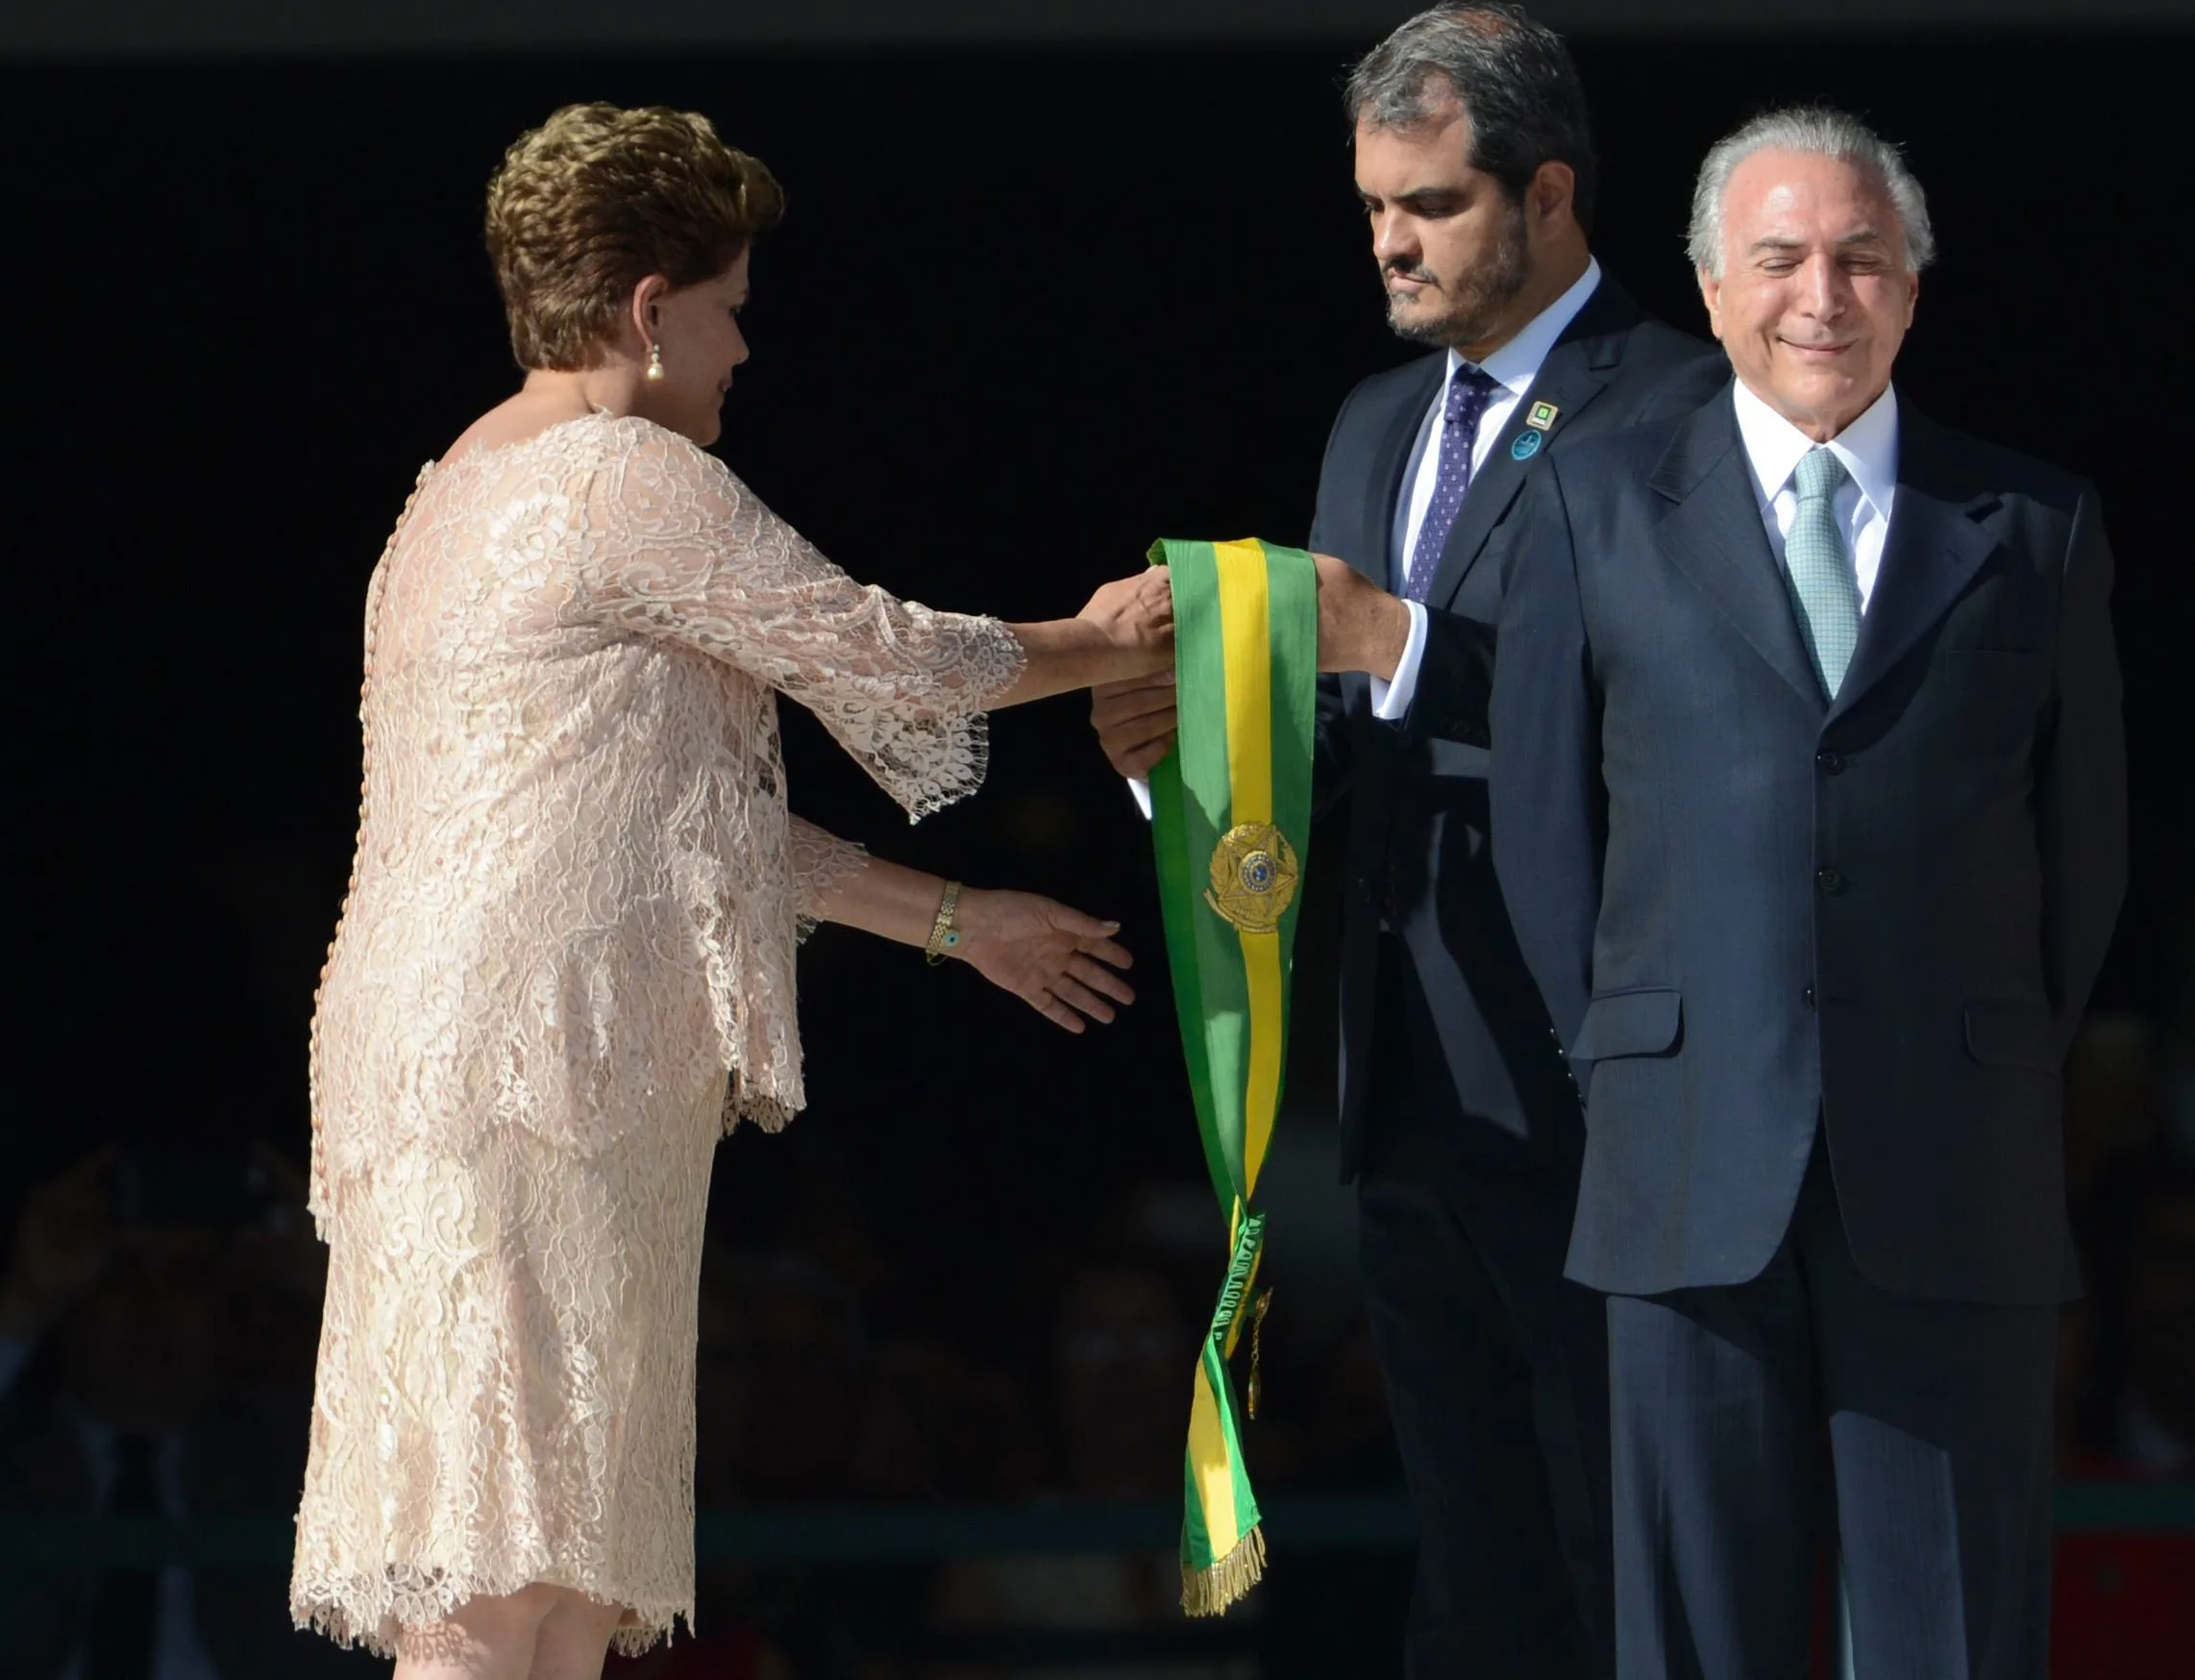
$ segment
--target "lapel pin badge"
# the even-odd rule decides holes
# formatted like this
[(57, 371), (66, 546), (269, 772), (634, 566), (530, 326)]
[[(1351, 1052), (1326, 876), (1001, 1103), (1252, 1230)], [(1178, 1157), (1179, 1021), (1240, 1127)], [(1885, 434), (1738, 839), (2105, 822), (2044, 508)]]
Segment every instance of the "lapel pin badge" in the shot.
[(1510, 451), (1512, 458), (1520, 461), (1528, 460), (1539, 452), (1544, 442), (1544, 433), (1538, 430), (1525, 430), (1513, 440)]
[(1527, 426), (1542, 432), (1552, 429), (1561, 411), (1557, 405), (1542, 400), (1532, 404), (1527, 415)]

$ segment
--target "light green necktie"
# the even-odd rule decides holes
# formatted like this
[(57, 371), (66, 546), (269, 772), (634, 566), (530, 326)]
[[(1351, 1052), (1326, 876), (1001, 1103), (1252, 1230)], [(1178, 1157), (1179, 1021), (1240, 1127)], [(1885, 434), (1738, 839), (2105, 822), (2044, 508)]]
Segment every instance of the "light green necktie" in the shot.
[(1819, 445), (1801, 457), (1793, 476), (1798, 506), (1786, 541), (1787, 579), (1818, 679), (1830, 700), (1836, 698), (1855, 651), (1862, 606), (1853, 556), (1835, 510), (1835, 496), (1849, 476), (1835, 453)]

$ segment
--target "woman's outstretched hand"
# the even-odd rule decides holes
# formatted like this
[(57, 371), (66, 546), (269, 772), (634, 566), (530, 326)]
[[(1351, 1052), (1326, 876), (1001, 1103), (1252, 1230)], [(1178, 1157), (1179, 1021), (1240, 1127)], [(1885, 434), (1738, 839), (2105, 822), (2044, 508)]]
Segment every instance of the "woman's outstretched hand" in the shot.
[(1137, 574), (1100, 586), (1077, 616), (1101, 628), (1121, 656), (1121, 668), (1110, 675), (1115, 681), (1172, 667), (1173, 609), (1168, 568), (1153, 565)]
[(1104, 1024), (1115, 1020), (1114, 1003), (1131, 1004), (1134, 992), (1116, 971), (1131, 967), (1132, 955), (1110, 937), (1119, 927), (1046, 898), (1021, 892), (970, 889), (962, 892), (955, 920), (963, 937), (956, 953), (994, 984), (1017, 996), (1062, 1027), (1076, 1034), (1084, 1031), (1084, 1016)]
[(1010, 625), (1025, 655), (1024, 669), (1010, 687), (994, 699), (994, 705), (1013, 705), (1097, 684), (1132, 680), (1172, 667), (1173, 613), (1169, 573), (1162, 567), (1148, 567), (1135, 575), (1100, 586), (1074, 619)]

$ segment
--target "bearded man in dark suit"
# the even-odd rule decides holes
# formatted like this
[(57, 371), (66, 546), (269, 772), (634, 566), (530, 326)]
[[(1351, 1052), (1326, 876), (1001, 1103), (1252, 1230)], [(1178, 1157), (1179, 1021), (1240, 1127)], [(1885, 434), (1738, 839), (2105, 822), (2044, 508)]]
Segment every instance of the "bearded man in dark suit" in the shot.
[[(1596, 167), (1583, 94), (1562, 41), (1513, 7), (1439, 7), (1406, 22), (1358, 65), (1347, 86), (1357, 182), (1394, 331), (1434, 353), (1362, 383), (1343, 404), (1327, 446), (1309, 545), (1320, 559), (1322, 679), (1316, 766), (1321, 805), (1347, 804), (1342, 980), (1341, 1169), (1359, 1185), (1363, 1278), (1420, 1537), (1404, 1667), (1414, 1680), (1606, 1673), (1611, 1617), (1605, 1332), (1600, 1299), (1561, 1275), (1583, 1142), (1578, 1098), (1503, 908), (1489, 841), (1490, 710), (1495, 639), (1520, 488), (1550, 460), (1601, 433), (1698, 406), (1728, 378), (1721, 357), (1647, 316), (1591, 255)], [(1168, 750), (1175, 724), (1171, 686), (1144, 683), (1098, 691), (1093, 718), (1116, 769), (1137, 777)]]
[(1738, 375), (1733, 389), (1687, 418), (1574, 448), (1539, 477), (1503, 616), (1493, 706), (1495, 853), (1518, 935), (1586, 1094), (1587, 1149), (1568, 1275), (1610, 1296), (1618, 1673), (1733, 1680), (1803, 1671), (1819, 1535), (1835, 1517), (1859, 1674), (2037, 1680), (2047, 1672), (2053, 1368), (2058, 1305), (2076, 1290), (2062, 1169), (2060, 1064), (2109, 944), (2126, 878), (2125, 761), (2109, 597), (2111, 565), (2094, 488), (2072, 475), (1928, 421), (1890, 380), (1933, 244), (1924, 196), (1896, 150), (1843, 113), (1809, 109), (1759, 117), (1710, 152), (1695, 193), (1691, 246), (1710, 317)]

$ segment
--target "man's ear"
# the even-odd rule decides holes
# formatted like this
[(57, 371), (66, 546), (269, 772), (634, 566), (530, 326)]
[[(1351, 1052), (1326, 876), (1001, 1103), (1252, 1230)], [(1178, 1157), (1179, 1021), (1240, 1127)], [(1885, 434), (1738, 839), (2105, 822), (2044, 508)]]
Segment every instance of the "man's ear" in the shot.
[(1550, 159), (1538, 166), (1526, 190), (1526, 206), (1533, 220), (1542, 224), (1561, 218), (1575, 219), (1575, 172), (1569, 164)]
[(1697, 278), (1704, 305), (1707, 310), (1712, 334), (1721, 343), (1723, 337), (1719, 304), (1722, 282), (1704, 267), (1697, 269)]

